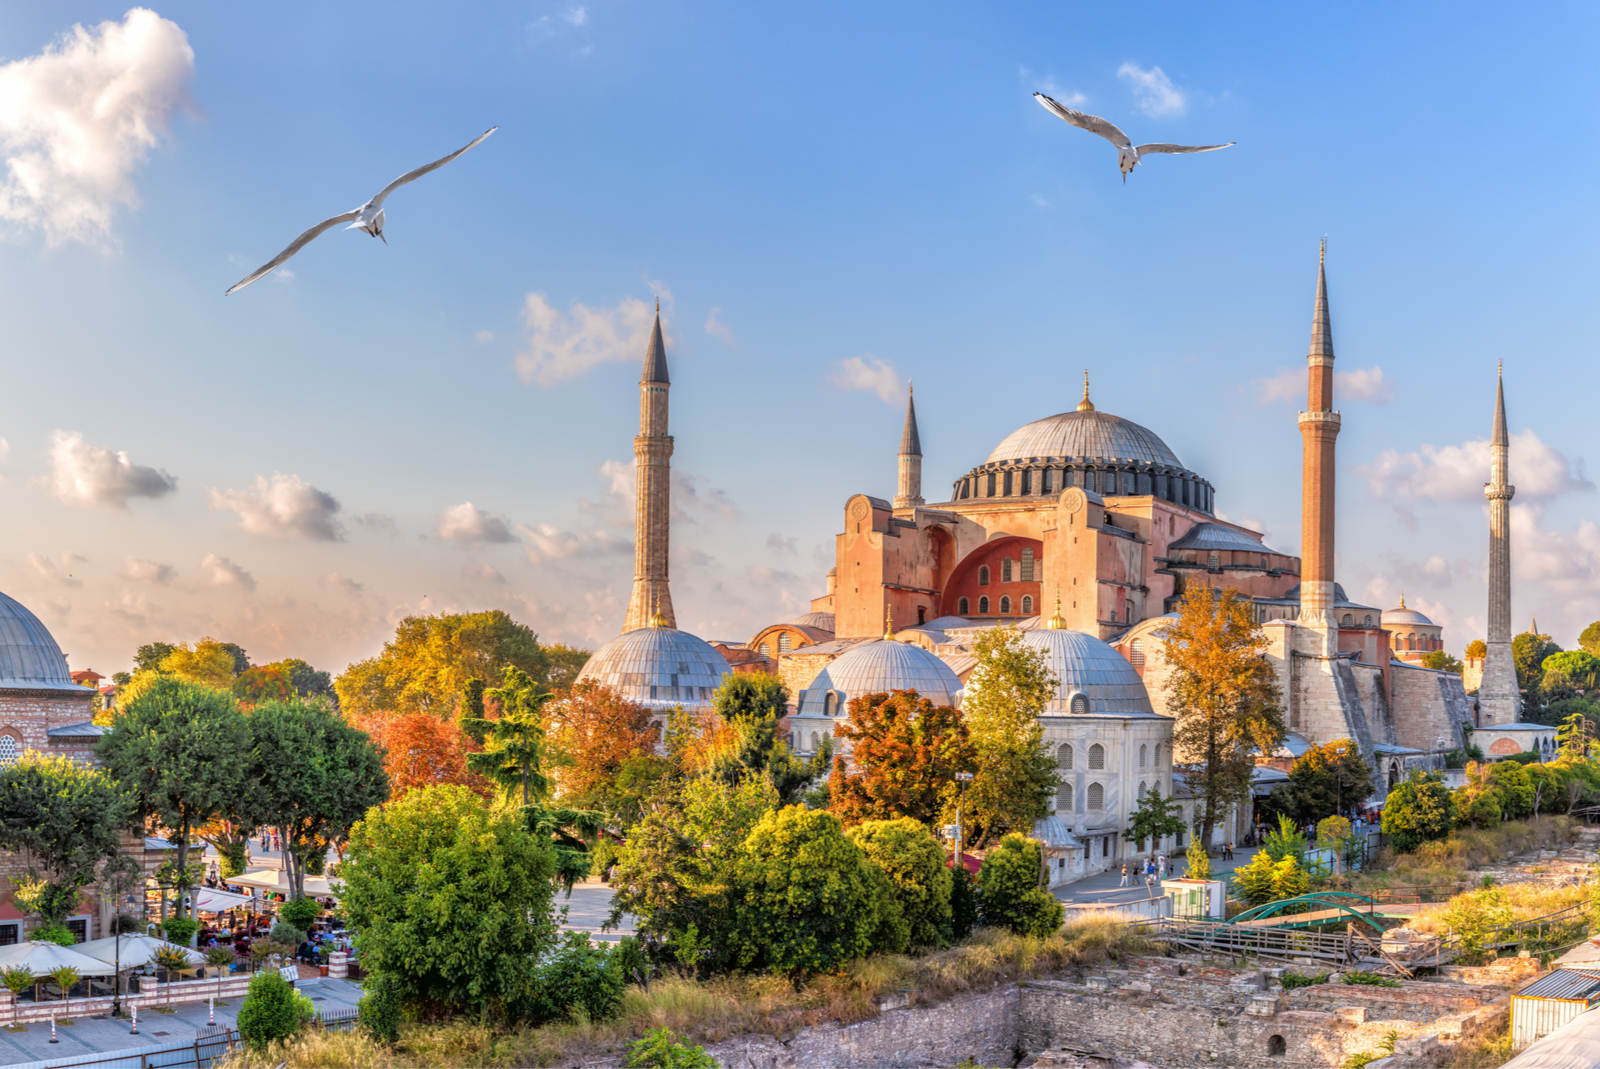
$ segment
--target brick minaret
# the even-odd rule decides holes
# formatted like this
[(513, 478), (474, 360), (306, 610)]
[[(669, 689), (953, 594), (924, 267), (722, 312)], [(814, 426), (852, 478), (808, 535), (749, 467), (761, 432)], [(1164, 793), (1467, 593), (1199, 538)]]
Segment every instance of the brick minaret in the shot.
[(676, 627), (669, 585), (668, 564), (670, 510), (670, 462), (675, 440), (668, 433), (668, 396), (670, 384), (659, 317), (659, 303), (641, 380), (640, 434), (633, 440), (636, 463), (635, 547), (635, 577), (623, 632), (649, 626), (658, 612), (669, 627)]
[(1324, 242), (1319, 255), (1319, 273), (1308, 359), (1308, 411), (1300, 412), (1298, 421), (1303, 441), (1302, 506), (1302, 552), (1299, 623), (1317, 632), (1315, 643), (1324, 657), (1337, 652), (1337, 632), (1334, 611), (1335, 514), (1335, 442), (1340, 429), (1340, 413), (1333, 409), (1333, 373), (1334, 353), (1326, 287)]
[(898, 478), (897, 493), (893, 501), (893, 508), (900, 509), (922, 506), (925, 502), (921, 494), (921, 475), (922, 455), (914, 405), (914, 393), (908, 389), (908, 404), (898, 459)]
[(1509, 507), (1516, 488), (1508, 483), (1509, 438), (1507, 430), (1502, 379), (1498, 382), (1491, 445), (1491, 478), (1484, 491), (1489, 502), (1490, 524), (1489, 584), (1487, 647), (1479, 693), (1479, 707), (1482, 726), (1511, 723), (1519, 719), (1520, 696), (1513, 659), (1510, 602), (1510, 540)]

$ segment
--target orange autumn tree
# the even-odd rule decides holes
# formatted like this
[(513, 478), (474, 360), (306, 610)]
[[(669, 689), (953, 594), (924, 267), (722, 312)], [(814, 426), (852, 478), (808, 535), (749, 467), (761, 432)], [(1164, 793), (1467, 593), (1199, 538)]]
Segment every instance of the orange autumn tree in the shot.
[(956, 773), (976, 771), (977, 754), (960, 713), (949, 706), (939, 706), (909, 690), (867, 695), (850, 700), (847, 718), (836, 727), (835, 734), (849, 743), (851, 753), (836, 755), (830, 779), (830, 808), (847, 827), (871, 820), (910, 818), (930, 826), (956, 795)]
[(454, 720), (442, 720), (429, 712), (352, 718), (361, 729), (369, 733), (385, 752), (385, 770), (391, 783), (391, 798), (398, 799), (411, 790), (445, 784), (462, 786), (486, 798), (492, 794), (492, 786), (482, 777), (471, 773), (467, 767), (467, 754), (476, 749)]
[(661, 729), (647, 708), (624, 698), (611, 688), (584, 681), (557, 695), (547, 708), (549, 740), (555, 781), (562, 804), (582, 809), (600, 810), (626, 827), (637, 819), (643, 799), (669, 772), (669, 763), (655, 753)]

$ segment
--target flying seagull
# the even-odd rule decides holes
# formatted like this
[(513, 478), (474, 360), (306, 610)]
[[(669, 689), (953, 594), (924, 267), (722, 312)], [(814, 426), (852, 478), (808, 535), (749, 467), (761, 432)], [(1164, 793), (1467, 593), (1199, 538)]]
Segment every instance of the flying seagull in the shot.
[(1201, 146), (1187, 146), (1164, 143), (1155, 143), (1133, 146), (1129, 138), (1115, 125), (1102, 118), (1068, 108), (1042, 93), (1037, 92), (1033, 95), (1046, 109), (1068, 123), (1105, 138), (1118, 148), (1119, 166), (1125, 184), (1127, 174), (1142, 162), (1141, 157), (1148, 153), (1191, 153), (1212, 151), (1232, 146), (1237, 143)]
[(445, 165), (476, 146), (497, 130), (496, 125), (464, 147), (440, 159), (404, 174), (385, 187), (367, 203), (356, 209), (330, 218), (305, 231), (273, 259), (227, 290), (225, 296), (247, 286), (283, 264), (312, 240), (324, 232), (342, 223), (351, 224), (345, 229), (359, 229), (387, 243), (382, 233), (385, 221), (382, 205), (389, 194), (399, 187), (415, 180)]

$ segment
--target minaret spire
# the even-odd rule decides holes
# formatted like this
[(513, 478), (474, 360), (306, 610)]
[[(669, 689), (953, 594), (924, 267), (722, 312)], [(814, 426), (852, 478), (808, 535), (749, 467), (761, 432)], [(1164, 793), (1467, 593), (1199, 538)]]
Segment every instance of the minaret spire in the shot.
[(1510, 535), (1509, 506), (1516, 490), (1509, 482), (1509, 437), (1506, 424), (1502, 366), (1497, 373), (1496, 399), (1491, 438), (1490, 480), (1484, 488), (1490, 512), (1489, 589), (1486, 652), (1479, 692), (1479, 712), (1482, 726), (1510, 723), (1520, 719), (1520, 692), (1516, 675), (1511, 632)]
[(908, 383), (908, 401), (898, 459), (898, 473), (897, 492), (892, 507), (900, 509), (922, 506), (925, 502), (920, 489), (921, 477), (922, 451), (914, 404), (914, 391)]
[(1333, 373), (1334, 355), (1325, 266), (1326, 238), (1319, 249), (1319, 269), (1308, 361), (1308, 410), (1300, 413), (1298, 419), (1303, 443), (1302, 492), (1302, 552), (1299, 623), (1311, 629), (1315, 637), (1306, 653), (1329, 658), (1337, 653), (1338, 637), (1334, 612), (1335, 506), (1336, 439), (1340, 429), (1340, 413), (1333, 408)]
[(670, 382), (657, 300), (656, 314), (640, 381), (640, 432), (633, 442), (636, 461), (635, 546), (635, 575), (623, 632), (650, 626), (676, 627), (669, 585), (668, 559), (670, 514), (670, 460), (675, 442), (668, 432), (668, 398)]

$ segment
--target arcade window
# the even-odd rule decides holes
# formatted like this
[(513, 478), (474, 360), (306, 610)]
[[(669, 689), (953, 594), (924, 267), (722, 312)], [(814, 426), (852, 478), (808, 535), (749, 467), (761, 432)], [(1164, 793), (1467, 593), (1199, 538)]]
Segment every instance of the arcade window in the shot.
[(1011, 601), (1009, 596), (1002, 596), (1000, 599), (1000, 615), (1009, 615), (1011, 611)]
[(979, 598), (979, 615), (985, 616), (989, 614), (989, 598), (984, 596)]
[(970, 603), (968, 597), (961, 597), (958, 601), (958, 613), (964, 616), (968, 614), (970, 610)]
[(987, 564), (979, 567), (978, 578), (979, 585), (990, 585), (990, 570)]

